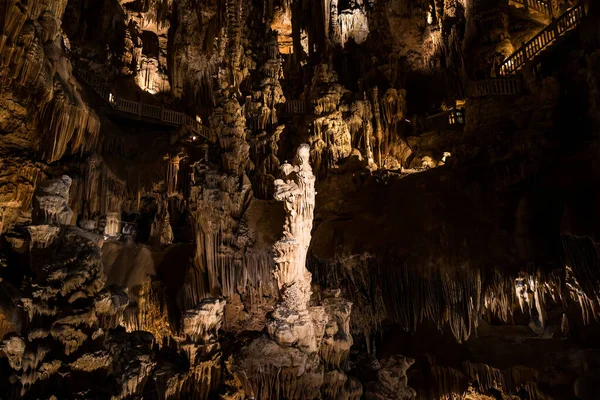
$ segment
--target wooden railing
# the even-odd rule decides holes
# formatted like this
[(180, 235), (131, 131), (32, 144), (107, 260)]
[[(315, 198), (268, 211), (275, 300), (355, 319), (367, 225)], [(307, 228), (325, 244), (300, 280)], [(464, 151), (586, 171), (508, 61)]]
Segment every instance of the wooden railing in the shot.
[(119, 97), (110, 92), (109, 88), (102, 83), (89, 71), (82, 68), (76, 68), (75, 71), (80, 78), (115, 109), (125, 113), (136, 115), (139, 117), (150, 120), (158, 120), (175, 125), (183, 125), (189, 128), (194, 134), (202, 137), (208, 140), (209, 136), (209, 129), (194, 119), (183, 113), (167, 109), (163, 107), (146, 104), (125, 99)]
[(500, 75), (505, 76), (513, 75), (526, 64), (527, 61), (532, 59), (542, 52), (546, 48), (550, 46), (556, 39), (578, 25), (586, 14), (583, 5), (579, 4), (571, 8), (558, 18), (553, 20), (549, 25), (521, 47), (505, 60), (500, 67)]
[(552, 16), (552, 6), (550, 0), (511, 0), (517, 3), (523, 5), (527, 9), (532, 9), (536, 11), (540, 12), (549, 16)]
[(436, 130), (448, 128), (455, 125), (465, 125), (465, 117), (463, 109), (453, 109), (448, 111), (447, 111), (430, 116), (425, 119), (424, 127), (426, 131), (432, 130)]
[(469, 84), (469, 97), (479, 97), (495, 95), (514, 95), (520, 93), (522, 89), (522, 83), (520, 78), (497, 78), (495, 79), (491, 79), (476, 81), (471, 81)]
[(304, 114), (306, 111), (306, 102), (303, 100), (290, 100), (285, 103), (285, 109), (287, 114)]
[(551, 127), (553, 124), (553, 118), (554, 112), (556, 108), (554, 106), (544, 107), (545, 108), (536, 109), (531, 115), (529, 122), (531, 126), (538, 127)]

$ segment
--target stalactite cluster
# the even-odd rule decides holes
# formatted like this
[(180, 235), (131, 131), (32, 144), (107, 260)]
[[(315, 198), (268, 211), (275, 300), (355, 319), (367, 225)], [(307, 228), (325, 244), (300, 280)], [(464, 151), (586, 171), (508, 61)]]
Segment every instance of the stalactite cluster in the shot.
[[(351, 321), (352, 333), (369, 336), (371, 327), (376, 327), (388, 318), (415, 332), (421, 322), (434, 321), (440, 329), (449, 328), (458, 341), (464, 341), (474, 334), (480, 318), (489, 312), (501, 320), (510, 323), (517, 312), (529, 314), (531, 329), (542, 337), (549, 324), (545, 312), (549, 304), (561, 304), (569, 299), (581, 307), (584, 323), (590, 323), (590, 317), (597, 318), (597, 302), (592, 291), (588, 296), (574, 278), (570, 266), (558, 274), (548, 275), (541, 272), (533, 274), (523, 273), (513, 278), (498, 271), (477, 271), (473, 265), (469, 268), (460, 267), (451, 272), (445, 265), (422, 265), (407, 261), (388, 261), (382, 265), (368, 256), (338, 261), (332, 264), (313, 259), (309, 260), (310, 269), (317, 283), (326, 287), (342, 287), (344, 294), (355, 303), (355, 312)], [(377, 271), (377, 277), (367, 271)], [(560, 325), (562, 321), (553, 321), (554, 324)]]
[(87, 163), (82, 165), (80, 177), (75, 181), (72, 199), (82, 202), (73, 206), (74, 210), (83, 215), (85, 219), (89, 219), (99, 214), (120, 213), (126, 193), (126, 184), (124, 180), (116, 176), (106, 164), (101, 157), (94, 154), (90, 158)]
[[(31, 203), (34, 191), (41, 174), (39, 168), (33, 164), (25, 161), (19, 168), (17, 174), (1, 174), (0, 180), (4, 189), (0, 201), (0, 234), (10, 229), (17, 221), (19, 211), (26, 211)], [(0, 160), (0, 169), (7, 171), (16, 168), (10, 159)]]
[(477, 399), (482, 398), (487, 399), (486, 394), (495, 391), (499, 393), (518, 393), (520, 389), (525, 390), (530, 399), (541, 399), (546, 398), (542, 391), (536, 385), (538, 378), (536, 371), (521, 367), (502, 369), (495, 368), (485, 364), (465, 362), (462, 368), (445, 367), (436, 365), (431, 366), (431, 375), (438, 387), (432, 387), (427, 391), (427, 395), (433, 395), (440, 399), (471, 398)]
[[(598, 12), (591, 7), (571, 8), (563, 1), (374, 0), (149, 0), (97, 2), (78, 0), (10, 0), (0, 6), (0, 290), (0, 392), (12, 398), (185, 399), (427, 399), (598, 398), (600, 368), (594, 340), (600, 318), (600, 258), (597, 245), (598, 161)], [(582, 10), (567, 20), (551, 13)], [(536, 36), (539, 27), (550, 33)]]
[(38, 92), (37, 106), (44, 110), (40, 125), (43, 135), (41, 151), (45, 159), (50, 162), (58, 161), (66, 152), (76, 153), (81, 148), (88, 150), (95, 148), (100, 126), (98, 118), (82, 99), (78, 85), (73, 79), (70, 64), (61, 49), (61, 37), (58, 33), (60, 28), (59, 20), (66, 6), (66, 1), (21, 3), (20, 1), (11, 1), (7, 8), (0, 49), (3, 69), (2, 78), (4, 82), (28, 88)]
[(124, 326), (128, 332), (141, 331), (150, 332), (157, 342), (157, 343), (162, 344), (167, 340), (174, 335), (167, 309), (165, 294), (164, 290), (159, 282), (153, 282), (149, 279), (140, 284), (133, 293), (129, 293), (135, 297), (136, 303), (126, 309), (123, 321)]

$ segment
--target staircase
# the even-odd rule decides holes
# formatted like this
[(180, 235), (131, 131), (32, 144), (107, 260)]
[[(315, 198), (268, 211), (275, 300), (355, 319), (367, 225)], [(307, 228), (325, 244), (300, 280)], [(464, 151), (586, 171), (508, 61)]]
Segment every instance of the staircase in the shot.
[(524, 6), (525, 10), (531, 9), (552, 17), (553, 13), (552, 6), (550, 0), (510, 0), (515, 3), (520, 4)]
[(152, 123), (160, 122), (177, 126), (185, 126), (194, 134), (208, 140), (209, 136), (209, 129), (194, 119), (183, 113), (167, 109), (161, 106), (154, 106), (121, 98), (112, 93), (108, 87), (97, 79), (90, 71), (75, 67), (74, 71), (78, 77), (86, 83), (91, 88), (114, 109), (130, 115), (134, 115), (143, 120)]
[[(500, 76), (509, 76), (514, 75), (525, 66), (528, 61), (537, 57), (540, 53), (554, 44), (558, 38), (564, 36), (570, 31), (579, 25), (585, 16), (585, 10), (583, 4), (578, 4), (567, 11), (555, 20), (554, 18), (550, 24), (505, 60), (501, 65), (499, 71)], [(516, 2), (536, 3), (536, 0), (520, 0)]]

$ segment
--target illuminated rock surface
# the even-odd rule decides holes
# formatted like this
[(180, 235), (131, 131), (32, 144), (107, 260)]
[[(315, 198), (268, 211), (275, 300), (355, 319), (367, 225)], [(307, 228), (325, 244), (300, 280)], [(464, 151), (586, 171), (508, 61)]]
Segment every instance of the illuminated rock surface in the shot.
[(15, 399), (353, 399), (600, 399), (600, 231), (600, 143), (600, 48), (600, 7), (595, 1), (371, 0), (8, 0), (0, 3), (0, 397)]

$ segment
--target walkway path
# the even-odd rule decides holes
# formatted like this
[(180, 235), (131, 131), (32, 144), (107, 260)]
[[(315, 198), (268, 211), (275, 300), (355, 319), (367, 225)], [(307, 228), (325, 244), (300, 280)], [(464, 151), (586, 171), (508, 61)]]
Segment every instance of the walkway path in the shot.
[[(556, 43), (557, 39), (566, 35), (580, 24), (585, 15), (584, 5), (580, 4), (571, 8), (549, 24), (545, 28), (501, 63), (499, 70), (499, 77), (469, 82), (468, 97), (499, 96), (507, 96), (519, 94), (522, 90), (522, 83), (518, 73), (529, 61), (534, 59), (544, 51)], [(516, 3), (525, 5), (525, 9), (532, 9), (550, 16), (552, 15), (552, 8), (549, 0), (511, 0)]]
[(469, 82), (468, 93), (468, 97), (498, 96), (507, 96), (519, 94), (522, 89), (522, 83), (520, 78), (510, 77), (512, 78), (495, 78)]
[(126, 114), (134, 115), (141, 119), (151, 123), (159, 121), (165, 123), (177, 126), (186, 126), (196, 135), (208, 140), (209, 136), (209, 129), (194, 119), (183, 113), (161, 107), (133, 101), (121, 98), (111, 92), (108, 86), (102, 83), (96, 77), (93, 73), (80, 67), (73, 63), (76, 75), (89, 85), (100, 97), (109, 103), (111, 107)]

